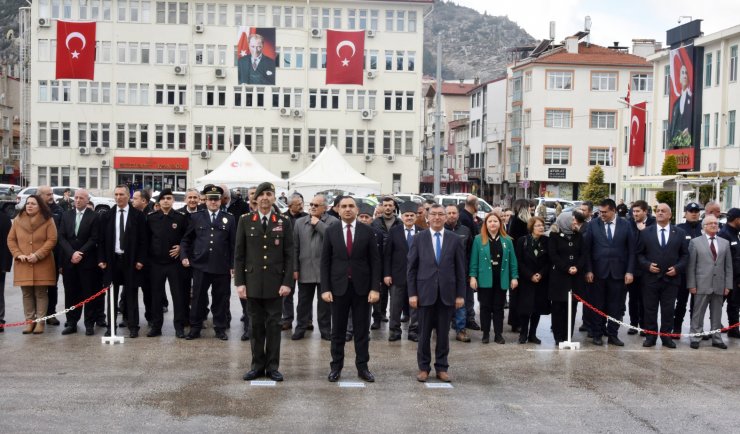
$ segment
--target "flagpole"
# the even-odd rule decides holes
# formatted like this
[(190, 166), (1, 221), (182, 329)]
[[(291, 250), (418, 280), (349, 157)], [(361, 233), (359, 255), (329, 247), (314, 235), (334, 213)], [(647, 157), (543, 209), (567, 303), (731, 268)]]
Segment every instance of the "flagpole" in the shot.
[(441, 43), (441, 37), (438, 37), (437, 42), (437, 61), (436, 78), (435, 111), (434, 147), (433, 176), (433, 194), (437, 195), (441, 194), (441, 189), (440, 185), (441, 181), (441, 164), (440, 160), (441, 148), (441, 122), (442, 118), (441, 113), (442, 77), (441, 70), (441, 58), (442, 54)]

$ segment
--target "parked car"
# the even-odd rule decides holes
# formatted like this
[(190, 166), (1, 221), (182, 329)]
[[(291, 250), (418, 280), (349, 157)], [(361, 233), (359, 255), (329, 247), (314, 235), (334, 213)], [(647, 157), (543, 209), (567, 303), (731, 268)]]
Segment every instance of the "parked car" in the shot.
[[(441, 195), (434, 196), (435, 202), (439, 203), (444, 206), (452, 204), (457, 206), (464, 203), (468, 195), (467, 192), (463, 194)], [(478, 197), (477, 216), (482, 219), (489, 213), (493, 210), (493, 207), (484, 200)]]
[(423, 196), (409, 193), (399, 193), (392, 195), (396, 198), (401, 199), (404, 201), (413, 201), (419, 204), (421, 204), (426, 200)]
[(22, 190), (22, 187), (18, 185), (8, 184), (0, 184), (0, 209), (7, 214), (12, 218), (15, 214), (16, 196), (18, 192)]
[[(93, 205), (95, 211), (101, 213), (106, 212), (115, 206), (115, 199), (97, 196), (90, 194), (90, 201)], [(28, 196), (38, 193), (38, 186), (33, 186), (31, 187), (27, 187), (19, 192), (16, 196), (15, 207), (15, 211), (20, 211), (23, 207)], [(53, 196), (55, 201), (63, 197), (63, 194), (66, 189), (70, 189), (71, 196), (73, 196), (78, 187), (69, 187), (61, 186), (59, 187), (52, 187)]]
[(571, 209), (576, 206), (574, 201), (564, 199), (560, 198), (544, 197), (533, 198), (537, 203), (535, 210), (544, 202), (546, 207), (547, 216), (546, 223), (551, 224), (556, 220), (555, 212), (556, 204), (559, 202), (563, 211), (569, 208)]

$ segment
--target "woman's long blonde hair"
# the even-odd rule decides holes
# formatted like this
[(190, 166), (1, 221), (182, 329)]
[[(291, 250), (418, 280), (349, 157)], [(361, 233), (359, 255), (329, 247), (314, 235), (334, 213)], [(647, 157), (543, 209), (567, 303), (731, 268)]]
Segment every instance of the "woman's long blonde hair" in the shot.
[(485, 217), (482, 225), (480, 235), (481, 233), (481, 240), (483, 245), (487, 245), (489, 237), (487, 226), (487, 222), (491, 217), (495, 217), (499, 222), (500, 227), (498, 232), (499, 236), (507, 236), (507, 234), (503, 222), (503, 218), (498, 214), (494, 212), (489, 212)]

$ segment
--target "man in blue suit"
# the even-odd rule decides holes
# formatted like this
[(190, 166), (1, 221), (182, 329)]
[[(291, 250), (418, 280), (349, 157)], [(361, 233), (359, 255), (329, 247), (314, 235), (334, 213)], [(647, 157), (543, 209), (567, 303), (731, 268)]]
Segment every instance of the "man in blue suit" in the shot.
[[(586, 268), (586, 281), (593, 284), (588, 299), (593, 306), (612, 317), (621, 321), (625, 310), (623, 293), (626, 285), (632, 284), (634, 277), (636, 244), (634, 232), (627, 221), (616, 216), (616, 203), (611, 199), (603, 199), (600, 204), (599, 218), (591, 221), (584, 238), (587, 257)], [(589, 309), (588, 314), (594, 345), (603, 346), (604, 323), (605, 319)], [(618, 337), (618, 323), (608, 322), (606, 330), (609, 344), (620, 346), (625, 345)]]
[(444, 207), (436, 203), (429, 210), (429, 229), (419, 232), (415, 237), (408, 255), (408, 267), (407, 284), (410, 308), (417, 309), (420, 334), (417, 349), (417, 360), (419, 371), (416, 378), (420, 382), (427, 381), (431, 367), (431, 339), (432, 329), (436, 330), (435, 369), (437, 378), (445, 382), (450, 382), (447, 357), (449, 353), (449, 327), (454, 310), (464, 306), (466, 291), (466, 274), (464, 246), (459, 237), (452, 232), (444, 229), (446, 214)]

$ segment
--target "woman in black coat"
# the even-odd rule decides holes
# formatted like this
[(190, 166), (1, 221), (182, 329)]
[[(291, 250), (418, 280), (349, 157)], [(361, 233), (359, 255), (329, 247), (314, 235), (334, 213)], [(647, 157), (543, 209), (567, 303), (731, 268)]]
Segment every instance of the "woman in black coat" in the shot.
[[(531, 216), (529, 205), (531, 205), (527, 199), (518, 199), (513, 203), (512, 210), (513, 213), (510, 219), (509, 229), (507, 231), (515, 246), (518, 239), (522, 237), (526, 237), (529, 233), (527, 228), (527, 224)], [(513, 332), (520, 332), (518, 308), (518, 291), (509, 291), (508, 316), (507, 322), (511, 327)]]
[(545, 221), (540, 217), (531, 217), (527, 225), (529, 234), (518, 239), (516, 243), (516, 254), (519, 267), (520, 286), (515, 290), (518, 294), (518, 301), (517, 310), (520, 330), (519, 343), (524, 345), (527, 341), (537, 344), (542, 342), (536, 337), (536, 331), (541, 315), (546, 315), (550, 313), (548, 294), (548, 274), (550, 266), (548, 251), (548, 239), (545, 235)]
[[(548, 246), (549, 257), (551, 264), (548, 295), (551, 302), (552, 322), (552, 328), (556, 345), (568, 339), (567, 323), (568, 305), (568, 292), (572, 290), (575, 294), (582, 295), (585, 285), (585, 276), (586, 252), (584, 248), (582, 235), (579, 231), (579, 225), (574, 219), (570, 212), (564, 212), (557, 218), (556, 223), (552, 225)], [(577, 302), (573, 298), (571, 314), (571, 335), (572, 335), (577, 307)]]
[[(5, 324), (5, 301), (4, 297), (5, 287), (5, 274), (11, 270), (13, 259), (7, 245), (7, 238), (12, 224), (9, 216), (4, 211), (0, 211), (0, 324)], [(4, 332), (4, 328), (0, 327), (0, 333)]]

